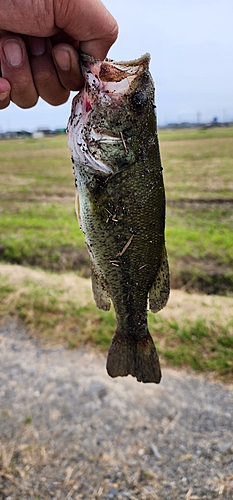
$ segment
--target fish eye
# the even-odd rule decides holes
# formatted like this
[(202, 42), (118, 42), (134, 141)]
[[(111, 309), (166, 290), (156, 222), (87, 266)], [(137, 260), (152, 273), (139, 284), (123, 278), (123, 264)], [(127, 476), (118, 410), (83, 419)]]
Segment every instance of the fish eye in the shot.
[(147, 92), (140, 91), (135, 93), (131, 96), (130, 101), (132, 108), (136, 111), (141, 109), (146, 105), (148, 101), (148, 97), (146, 93)]

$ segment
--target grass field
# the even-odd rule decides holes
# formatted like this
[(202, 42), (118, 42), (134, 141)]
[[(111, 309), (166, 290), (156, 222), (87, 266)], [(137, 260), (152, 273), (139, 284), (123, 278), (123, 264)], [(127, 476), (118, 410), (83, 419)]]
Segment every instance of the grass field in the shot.
[[(159, 131), (167, 200), (166, 237), (170, 263), (172, 286), (185, 290), (232, 296), (233, 288), (232, 210), (233, 206), (233, 129), (222, 129)], [(89, 273), (89, 263), (82, 234), (77, 224), (74, 206), (74, 185), (70, 157), (65, 136), (36, 140), (32, 139), (0, 141), (0, 260), (4, 263), (18, 264), (61, 273), (73, 272), (80, 277), (87, 277)], [(12, 285), (12, 278), (1, 270), (1, 301), (3, 314), (15, 314), (26, 322), (32, 331), (43, 331), (70, 346), (80, 344), (80, 339), (97, 343), (106, 349), (114, 328), (114, 317), (112, 312), (106, 314), (96, 309), (92, 301), (79, 308), (71, 297), (58, 292), (51, 277), (58, 278), (48, 272), (44, 289), (36, 286), (32, 278)], [(172, 314), (167, 319), (160, 315), (150, 316), (151, 330), (158, 339), (160, 353), (172, 364), (190, 366), (197, 369), (214, 370), (227, 377), (232, 373), (232, 314), (230, 306), (227, 314), (221, 319), (221, 312), (214, 322), (210, 316), (217, 311), (211, 309), (208, 315), (198, 309), (191, 323), (184, 311), (179, 319)], [(66, 281), (66, 273), (59, 278)]]
[[(204, 291), (208, 293), (231, 293), (233, 288), (232, 210), (233, 206), (233, 129), (227, 129), (160, 131), (160, 139), (166, 189), (167, 205), (166, 237), (172, 276), (172, 286)], [(74, 185), (70, 159), (65, 136), (38, 140), (29, 139), (0, 142), (0, 191), (1, 205), (0, 232), (1, 236), (0, 249), (0, 259), (7, 262), (38, 266), (59, 271), (74, 270), (85, 276), (89, 274), (89, 265), (82, 234), (78, 227), (74, 207)]]

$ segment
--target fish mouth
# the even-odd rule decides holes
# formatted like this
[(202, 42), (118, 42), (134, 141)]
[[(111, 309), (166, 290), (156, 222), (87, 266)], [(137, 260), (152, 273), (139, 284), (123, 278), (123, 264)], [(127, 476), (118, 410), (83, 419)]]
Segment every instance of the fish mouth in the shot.
[(83, 76), (88, 83), (90, 88), (94, 91), (98, 90), (104, 93), (109, 93), (112, 95), (122, 95), (128, 90), (133, 80), (136, 78), (147, 69), (149, 69), (150, 55), (146, 53), (146, 54), (137, 59), (126, 62), (116, 62), (110, 59), (107, 59), (103, 61), (99, 61), (88, 55), (81, 53), (81, 59), (82, 63), (81, 65)]
[(96, 65), (100, 68), (98, 72), (100, 78), (105, 81), (119, 81), (131, 74), (136, 74), (140, 69), (144, 70), (149, 68), (150, 59), (150, 55), (151, 54), (147, 53), (138, 58), (134, 60), (126, 61), (120, 61), (118, 62), (111, 59), (107, 58), (103, 61), (94, 58), (80, 51), (80, 55), (82, 63), (82, 69), (84, 72), (86, 67), (89, 72), (90, 70), (95, 73), (91, 68), (92, 65)]

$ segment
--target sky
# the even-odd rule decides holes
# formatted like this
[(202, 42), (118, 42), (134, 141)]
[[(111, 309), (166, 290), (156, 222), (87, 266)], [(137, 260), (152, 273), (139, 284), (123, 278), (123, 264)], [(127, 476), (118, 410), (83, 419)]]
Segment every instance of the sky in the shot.
[[(137, 58), (148, 51), (151, 55), (151, 62), (150, 69), (154, 80), (156, 91), (156, 101), (159, 127), (172, 122), (211, 122), (215, 116), (220, 121), (233, 121), (233, 0), (104, 0), (103, 2), (116, 19), (119, 26), (119, 38), (109, 52), (109, 57), (119, 61)], [(65, 104), (58, 107), (53, 107), (40, 100), (36, 106), (28, 110), (22, 110), (12, 104), (5, 110), (0, 111), (0, 131), (23, 129), (33, 131), (40, 127), (58, 128), (65, 127), (70, 113), (71, 99)]]

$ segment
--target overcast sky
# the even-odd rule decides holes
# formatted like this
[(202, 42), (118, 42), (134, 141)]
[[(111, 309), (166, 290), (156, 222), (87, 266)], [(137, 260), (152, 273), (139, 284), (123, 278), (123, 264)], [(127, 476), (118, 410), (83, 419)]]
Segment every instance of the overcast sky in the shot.
[[(106, 6), (117, 19), (120, 30), (119, 38), (108, 55), (116, 60), (124, 60), (136, 58), (148, 51), (151, 55), (151, 72), (153, 76), (156, 88), (156, 100), (159, 126), (170, 122), (195, 121), (211, 121), (214, 117), (218, 117), (219, 121), (233, 120), (233, 0), (103, 0)], [(50, 128), (65, 127), (70, 111), (70, 102), (57, 108), (51, 107), (40, 100), (36, 107), (29, 110), (21, 110), (12, 104), (6, 110), (0, 111), (0, 131), (20, 129), (34, 130), (41, 126)]]

